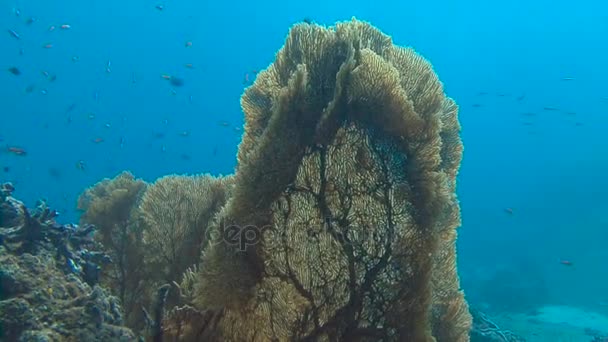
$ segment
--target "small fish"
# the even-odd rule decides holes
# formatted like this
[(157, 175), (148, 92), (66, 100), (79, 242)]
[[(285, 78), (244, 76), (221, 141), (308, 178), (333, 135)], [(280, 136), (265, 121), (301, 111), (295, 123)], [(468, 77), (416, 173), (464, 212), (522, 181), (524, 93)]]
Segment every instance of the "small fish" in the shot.
[(178, 134), (182, 137), (187, 137), (191, 134), (190, 133), (189, 131), (183, 131)]
[(94, 138), (92, 141), (93, 143), (98, 144), (99, 144), (105, 141), (102, 137), (96, 137), (98, 138)]
[(249, 73), (245, 73), (244, 75), (243, 84), (245, 85), (249, 84), (250, 80), (249, 77)]
[(578, 127), (583, 126), (583, 123), (579, 122), (576, 122), (575, 125), (576, 126)]
[(479, 108), (482, 106), (479, 104), (473, 104), (472, 107), (475, 108)]
[(171, 77), (169, 81), (170, 81), (171, 85), (178, 87), (180, 87), (184, 85), (184, 80), (178, 77), (172, 76)]
[(64, 30), (68, 30), (71, 29), (71, 25), (67, 24), (64, 24), (59, 27)]
[(191, 156), (187, 154), (183, 153), (185, 154), (181, 154), (180, 157), (183, 160), (187, 161), (191, 160)]
[(303, 22), (307, 24), (311, 25), (315, 23), (314, 20), (313, 20), (309, 17), (304, 17), (302, 21)]
[(171, 76), (166, 74), (162, 74), (161, 77), (162, 79), (169, 80), (171, 79)]
[(124, 137), (120, 137), (119, 146), (121, 148), (123, 148), (125, 144), (126, 141)]
[(511, 208), (505, 208), (504, 210), (507, 214), (512, 215), (514, 214), (514, 210)]
[(559, 110), (555, 107), (548, 106), (543, 108), (543, 109), (547, 111), (555, 111)]
[(8, 68), (8, 70), (11, 74), (16, 75), (16, 76), (21, 75), (21, 71), (16, 67), (13, 66), (13, 67)]
[(105, 68), (106, 73), (111, 73), (111, 62), (109, 59), (106, 64), (106, 70)]
[(19, 9), (15, 8), (13, 8), (12, 11), (15, 16), (19, 17), (21, 13)]
[(50, 25), (52, 26), (49, 26), (48, 31), (52, 31), (51, 32), (55, 30), (56, 27), (54, 25)]
[(73, 111), (75, 109), (76, 105), (74, 102), (73, 104), (72, 104), (69, 106), (68, 107), (65, 112), (65, 113), (69, 113)]
[(565, 266), (569, 266), (570, 267), (575, 265), (571, 262), (572, 261), (567, 260), (560, 260), (559, 263)]
[(186, 63), (184, 66), (189, 69), (194, 69), (194, 67), (192, 63)]
[(185, 46), (185, 47), (189, 48), (187, 47), (192, 47), (192, 41), (186, 41)]
[(520, 102), (521, 101), (525, 99), (525, 94), (524, 94), (520, 95), (520, 96), (516, 98), (516, 101)]
[(42, 46), (44, 47), (42, 48), (49, 49), (53, 48), (53, 44), (49, 43), (48, 43)]
[(6, 148), (7, 152), (11, 153), (17, 156), (26, 156), (27, 154), (26, 150), (20, 147), (14, 146), (7, 146)]
[(14, 38), (17, 39), (21, 39), (21, 36), (15, 31), (11, 29), (8, 29), (9, 34)]
[(572, 77), (564, 77), (560, 80), (565, 81), (571, 81), (575, 79)]
[(35, 87), (35, 85), (29, 85), (25, 88), (25, 92), (28, 93), (32, 93), (34, 91)]
[(5, 166), (2, 168), (3, 172), (8, 173), (10, 172), (10, 168), (9, 166)]
[(72, 56), (72, 59), (71, 57), (72, 62), (78, 62), (80, 58), (77, 56)]
[(73, 273), (78, 274), (81, 272), (81, 268), (70, 258), (69, 257), (66, 261), (66, 263), (72, 272)]
[(48, 93), (47, 89), (42, 89), (40, 90), (41, 94), (45, 95), (49, 94)]
[(29, 17), (25, 22), (28, 26), (34, 23), (37, 20), (33, 17)]
[(153, 134), (153, 138), (156, 139), (161, 139), (165, 138), (165, 134), (161, 132), (157, 132)]
[(156, 5), (155, 8), (160, 11), (163, 11), (164, 10), (164, 6), (162, 5)]
[(91, 120), (95, 119), (95, 114), (93, 113), (89, 113), (87, 117), (90, 121)]
[(222, 121), (218, 122), (219, 125), (224, 127), (228, 127), (231, 125), (227, 122), (225, 121)]
[(55, 74), (51, 74), (53, 75), (49, 75), (48, 80), (49, 82), (53, 82), (56, 81), (57, 77)]
[(86, 167), (86, 165), (84, 161), (83, 160), (79, 160), (78, 162), (77, 160), (76, 167), (77, 169), (83, 171), (85, 171)]

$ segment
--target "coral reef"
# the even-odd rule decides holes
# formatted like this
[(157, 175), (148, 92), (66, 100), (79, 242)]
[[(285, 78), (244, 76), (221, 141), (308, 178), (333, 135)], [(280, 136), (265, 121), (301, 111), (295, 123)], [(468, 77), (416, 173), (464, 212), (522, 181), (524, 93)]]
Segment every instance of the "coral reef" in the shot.
[(89, 237), (94, 227), (88, 226), (59, 225), (53, 219), (56, 213), (41, 202), (32, 214), (22, 203), (11, 196), (12, 185), (6, 184), (1, 187), (0, 208), (0, 341), (133, 341), (137, 338), (132, 331), (122, 326), (121, 308), (118, 299), (109, 295), (96, 284), (101, 264), (109, 262), (109, 258), (98, 250), (99, 245)]
[(143, 235), (137, 209), (141, 197), (147, 186), (142, 180), (135, 179), (133, 175), (124, 171), (113, 179), (105, 179), (86, 190), (78, 199), (78, 209), (82, 211), (81, 224), (93, 224), (96, 228), (95, 239), (101, 243), (114, 262), (103, 269), (102, 284), (110, 289), (112, 293), (119, 298), (125, 311), (125, 319), (128, 326), (135, 328), (143, 326), (144, 319), (140, 307), (148, 305), (147, 299), (152, 295), (147, 293), (148, 287), (144, 280), (148, 278), (143, 267), (144, 260), (142, 243)]
[(150, 185), (128, 173), (124, 172), (112, 179), (104, 179), (85, 191), (79, 199), (79, 209), (83, 211), (81, 223), (91, 224), (99, 228), (95, 236), (115, 262), (102, 271), (102, 283), (110, 288), (113, 294), (119, 297), (125, 309), (127, 326), (144, 334), (147, 329), (150, 335), (156, 335), (159, 324), (146, 314), (146, 308), (157, 308), (158, 295), (153, 292), (160, 287), (166, 290), (161, 307), (170, 307), (191, 303), (192, 294), (183, 298), (179, 295), (190, 291), (191, 285), (177, 283), (199, 261), (202, 245), (207, 239), (207, 228), (226, 201), (232, 182), (232, 177), (213, 177), (209, 175), (197, 175), (191, 176), (173, 175), (162, 177)]
[[(33, 215), (11, 196), (12, 186), (1, 187), (0, 237), (8, 264), (40, 272), (39, 265), (47, 266), (48, 274), (23, 287), (11, 268), (2, 271), (2, 287), (16, 291), (0, 299), (5, 337), (27, 339), (30, 333), (61, 334), (76, 340), (133, 340), (133, 332), (123, 328), (119, 305), (96, 282), (108, 287), (124, 307), (126, 325), (156, 341), (469, 341), (472, 320), (456, 271), (455, 232), (460, 223), (460, 208), (455, 194), (456, 178), (462, 155), (456, 102), (447, 97), (430, 64), (413, 50), (393, 45), (391, 39), (369, 24), (354, 19), (327, 29), (310, 22), (294, 26), (272, 65), (261, 73), (241, 98), (246, 123), (235, 175), (224, 179), (208, 176), (166, 176), (149, 185), (126, 171), (113, 179), (104, 179), (80, 195), (79, 208), (83, 213), (80, 226), (57, 226), (53, 220), (55, 213), (42, 203)], [(66, 284), (48, 287), (56, 277)], [(48, 313), (46, 302), (61, 310)], [(94, 252), (101, 243), (104, 253)]]
[(147, 265), (160, 271), (155, 272), (158, 281), (164, 283), (172, 283), (178, 281), (186, 270), (199, 260), (201, 248), (206, 238), (207, 228), (217, 212), (226, 203), (228, 185), (232, 178), (218, 178), (207, 175), (186, 176), (170, 175), (161, 178), (147, 188), (143, 196), (139, 210), (144, 225), (142, 229), (143, 235), (143, 246)]
[[(260, 74), (241, 99), (246, 121), (231, 197), (211, 228), (214, 233), (205, 248), (199, 270), (194, 307), (175, 314), (193, 319), (193, 325), (168, 324), (174, 339), (184, 338), (186, 330), (193, 341), (201, 338), (195, 334), (209, 334), (207, 340), (255, 341), (320, 340), (345, 341), (468, 341), (471, 318), (456, 275), (455, 230), (460, 222), (458, 203), (454, 191), (462, 151), (456, 105), (445, 93), (430, 64), (409, 48), (394, 47), (390, 38), (370, 25), (353, 19), (329, 29), (313, 24), (295, 25), (272, 65)], [(203, 331), (195, 321), (206, 321)]]

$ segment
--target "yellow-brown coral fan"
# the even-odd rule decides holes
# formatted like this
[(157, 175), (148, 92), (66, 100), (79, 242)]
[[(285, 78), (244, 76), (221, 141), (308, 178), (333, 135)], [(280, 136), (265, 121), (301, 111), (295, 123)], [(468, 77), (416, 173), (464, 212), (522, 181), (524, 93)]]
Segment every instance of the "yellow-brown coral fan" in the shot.
[(141, 216), (145, 225), (143, 232), (143, 241), (147, 263), (156, 266), (160, 277), (159, 281), (166, 283), (178, 281), (184, 271), (199, 260), (201, 248), (206, 236), (207, 227), (221, 207), (225, 204), (228, 188), (231, 178), (216, 178), (209, 175), (183, 176), (171, 175), (159, 179), (147, 189), (143, 196), (140, 207)]
[(238, 154), (238, 167), (231, 197), (219, 215), (213, 238), (204, 250), (197, 289), (197, 304), (201, 310), (218, 310), (223, 316), (213, 328), (223, 341), (467, 341), (470, 319), (455, 270), (455, 229), (459, 223), (459, 209), (455, 194), (455, 179), (462, 151), (455, 103), (447, 97), (430, 64), (411, 49), (394, 46), (390, 38), (369, 24), (354, 19), (331, 28), (308, 24), (295, 25), (272, 65), (258, 75), (255, 83), (245, 91), (241, 103), (246, 116), (245, 132)]
[(113, 179), (104, 179), (87, 190), (79, 197), (78, 208), (82, 211), (81, 222), (95, 225), (97, 229), (95, 237), (102, 243), (112, 259), (112, 263), (102, 271), (102, 283), (110, 288), (114, 294), (121, 300), (125, 311), (127, 324), (134, 329), (141, 320), (141, 307), (145, 289), (142, 281), (146, 276), (142, 267), (143, 259), (141, 244), (141, 231), (138, 223), (137, 212), (137, 205), (146, 187), (146, 183), (137, 179), (129, 172), (123, 172)]

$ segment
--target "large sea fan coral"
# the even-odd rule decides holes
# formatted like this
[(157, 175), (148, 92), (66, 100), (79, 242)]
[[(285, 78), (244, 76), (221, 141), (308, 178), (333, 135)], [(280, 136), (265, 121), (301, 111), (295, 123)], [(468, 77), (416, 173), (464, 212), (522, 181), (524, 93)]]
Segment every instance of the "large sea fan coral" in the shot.
[(112, 263), (104, 268), (102, 275), (102, 284), (108, 287), (122, 302), (126, 317), (127, 325), (134, 328), (140, 326), (143, 321), (141, 314), (141, 306), (146, 296), (143, 279), (147, 277), (144, 270), (141, 266), (143, 262), (143, 250), (141, 246), (142, 232), (138, 223), (137, 207), (141, 197), (145, 190), (147, 185), (144, 181), (137, 179), (129, 172), (123, 172), (112, 179), (105, 179), (84, 191), (79, 198), (78, 207), (83, 213), (81, 217), (81, 223), (94, 224), (97, 228), (96, 239), (101, 242), (112, 259)]
[(197, 302), (199, 309), (216, 310), (222, 319), (211, 327), (222, 340), (239, 341), (468, 341), (471, 319), (459, 285), (455, 260), (455, 230), (460, 221), (455, 185), (462, 150), (455, 102), (447, 97), (430, 64), (413, 50), (393, 45), (390, 38), (367, 23), (354, 20), (328, 28), (302, 23), (294, 26), (272, 65), (261, 73), (241, 99), (246, 118), (245, 132), (238, 154), (238, 166), (232, 196), (219, 215), (214, 237), (207, 246), (200, 266)]
[(218, 178), (208, 175), (183, 176), (177, 175), (169, 175), (161, 178), (151, 185), (144, 194), (139, 208), (140, 214), (145, 225), (143, 229), (143, 244), (147, 263), (156, 266), (160, 280), (166, 283), (178, 281), (183, 272), (198, 261), (202, 245), (206, 238), (207, 227), (221, 207), (225, 204), (231, 178)]

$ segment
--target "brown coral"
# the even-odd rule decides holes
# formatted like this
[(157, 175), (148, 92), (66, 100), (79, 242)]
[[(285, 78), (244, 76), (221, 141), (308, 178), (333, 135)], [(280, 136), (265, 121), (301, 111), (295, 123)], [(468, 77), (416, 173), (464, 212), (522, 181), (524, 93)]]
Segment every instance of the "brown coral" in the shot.
[(201, 247), (206, 238), (207, 227), (221, 207), (225, 204), (231, 177), (218, 178), (207, 175), (185, 176), (171, 175), (160, 178), (145, 191), (139, 209), (144, 224), (143, 233), (143, 245), (146, 252), (146, 262), (157, 269), (156, 275), (158, 280), (164, 283), (171, 283), (178, 280), (188, 267), (196, 263), (199, 259)]
[(246, 116), (245, 132), (238, 154), (238, 166), (233, 193), (213, 229), (217, 233), (206, 248), (200, 269), (197, 303), (201, 309), (222, 309), (222, 319), (215, 327), (224, 340), (249, 341), (325, 340), (464, 341), (468, 339), (470, 318), (455, 272), (454, 230), (459, 224), (459, 210), (455, 194), (455, 179), (462, 151), (455, 103), (446, 96), (430, 64), (411, 49), (394, 46), (390, 38), (367, 23), (354, 20), (328, 29), (316, 25), (302, 24), (294, 26), (275, 61), (243, 95), (242, 106)]
[(131, 327), (137, 327), (143, 320), (141, 316), (141, 306), (146, 291), (142, 280), (147, 277), (141, 265), (143, 264), (142, 232), (138, 223), (137, 206), (146, 186), (145, 182), (135, 179), (133, 175), (124, 171), (113, 179), (104, 179), (87, 190), (79, 197), (78, 208), (82, 211), (81, 222), (95, 225), (97, 229), (96, 238), (101, 242), (112, 258), (112, 263), (103, 270), (102, 283), (109, 288), (121, 301), (125, 311), (127, 324)]

